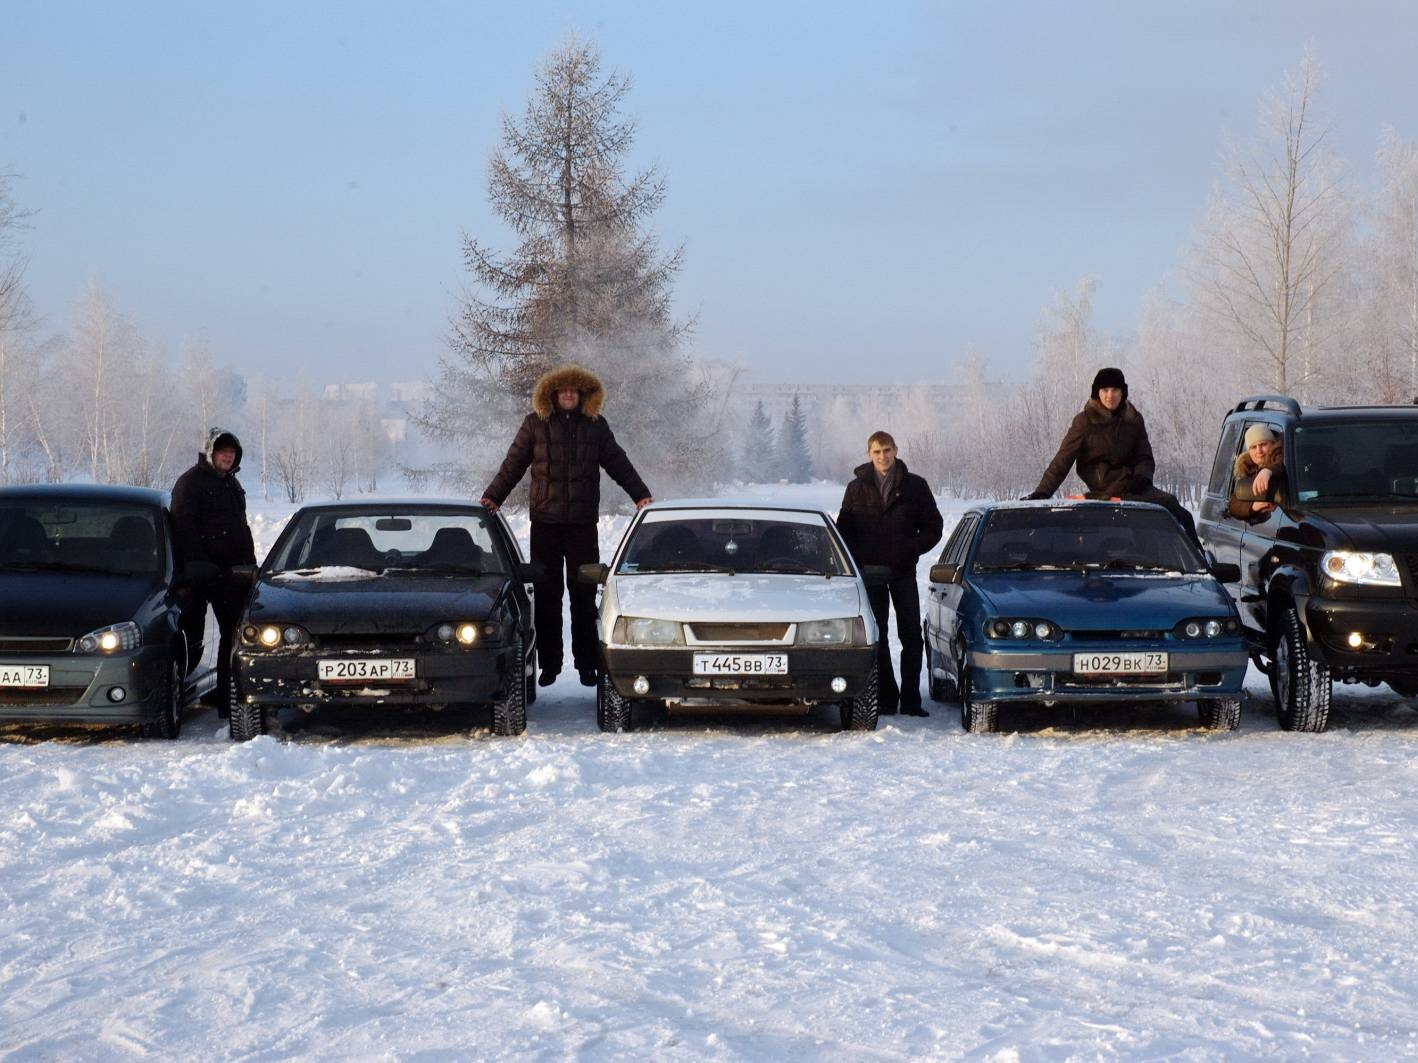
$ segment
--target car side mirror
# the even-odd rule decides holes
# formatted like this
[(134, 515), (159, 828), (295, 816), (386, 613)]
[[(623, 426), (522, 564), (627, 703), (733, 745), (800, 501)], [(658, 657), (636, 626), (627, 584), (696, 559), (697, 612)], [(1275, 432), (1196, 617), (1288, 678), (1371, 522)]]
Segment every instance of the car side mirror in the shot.
[(538, 562), (522, 562), (517, 565), (517, 576), (520, 581), (538, 583), (544, 580), (546, 571), (544, 565)]
[(1239, 583), (1241, 579), (1241, 571), (1239, 565), (1232, 563), (1223, 563), (1219, 562), (1209, 565), (1211, 573), (1218, 582), (1225, 584)]
[(891, 570), (888, 566), (874, 565), (865, 565), (860, 567), (860, 571), (864, 585), (869, 588), (886, 587), (891, 581)]
[(934, 583), (949, 584), (958, 583), (960, 574), (959, 564), (953, 563), (939, 563), (931, 566), (929, 573), (930, 582)]
[(595, 563), (580, 565), (577, 571), (577, 578), (579, 582), (596, 585), (603, 585), (607, 580), (609, 573), (609, 566), (603, 563)]

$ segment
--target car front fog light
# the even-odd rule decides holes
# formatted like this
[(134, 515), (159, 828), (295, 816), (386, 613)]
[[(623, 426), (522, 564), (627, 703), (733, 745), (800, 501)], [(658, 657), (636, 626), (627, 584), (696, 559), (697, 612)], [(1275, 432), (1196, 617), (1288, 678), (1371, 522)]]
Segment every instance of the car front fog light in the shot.
[(460, 644), (466, 645), (470, 645), (476, 641), (478, 636), (478, 629), (477, 625), (470, 623), (462, 623), (457, 626), (455, 637)]
[(637, 695), (643, 696), (649, 693), (650, 685), (648, 678), (642, 675), (636, 677), (633, 682), (632, 687), (634, 691)]
[(120, 686), (116, 686), (109, 689), (107, 696), (112, 703), (119, 703), (125, 700), (127, 695), (126, 689)]
[(831, 679), (831, 690), (835, 693), (841, 694), (847, 689), (847, 682), (845, 678), (838, 676)]

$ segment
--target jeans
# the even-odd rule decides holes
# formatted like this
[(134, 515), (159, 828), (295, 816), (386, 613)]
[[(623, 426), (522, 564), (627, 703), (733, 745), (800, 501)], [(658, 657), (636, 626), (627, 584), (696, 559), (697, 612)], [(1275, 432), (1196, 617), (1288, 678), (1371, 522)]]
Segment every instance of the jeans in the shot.
[[(882, 711), (895, 711), (898, 704), (902, 710), (913, 711), (921, 709), (920, 680), (924, 646), (922, 631), (919, 593), (915, 572), (892, 579), (886, 586), (869, 588), (868, 596), (878, 629), (879, 703)], [(888, 632), (888, 608), (895, 606), (897, 633), (901, 646), (900, 668), (901, 678), (899, 688), (893, 673)]]

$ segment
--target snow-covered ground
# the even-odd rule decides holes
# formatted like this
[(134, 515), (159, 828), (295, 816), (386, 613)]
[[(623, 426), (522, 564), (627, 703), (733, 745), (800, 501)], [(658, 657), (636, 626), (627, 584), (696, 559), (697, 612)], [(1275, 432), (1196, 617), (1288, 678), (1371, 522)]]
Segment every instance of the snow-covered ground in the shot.
[[(534, 704), (526, 737), (496, 740), (468, 717), (427, 715), (390, 724), (374, 716), (236, 747), (210, 710), (191, 716), (179, 743), (141, 742), (121, 731), (8, 728), (0, 740), (0, 1057), (24, 1059), (220, 1058), (977, 1059), (1335, 1057), (1385, 1060), (1418, 1054), (1418, 716), (1392, 692), (1338, 688), (1333, 731), (1318, 737), (1277, 732), (1269, 695), (1257, 676), (1240, 734), (1195, 731), (1193, 709), (1039, 714), (1014, 736), (966, 736), (948, 706), (924, 720), (890, 718), (872, 735), (835, 734), (825, 715), (803, 720), (678, 720), (653, 731), (605, 737), (594, 728), (592, 695), (568, 672)], [(268, 547), (291, 508), (271, 505), (256, 516), (258, 540)], [(794, 497), (834, 508), (837, 489), (798, 489)], [(624, 518), (602, 525), (608, 549)]]

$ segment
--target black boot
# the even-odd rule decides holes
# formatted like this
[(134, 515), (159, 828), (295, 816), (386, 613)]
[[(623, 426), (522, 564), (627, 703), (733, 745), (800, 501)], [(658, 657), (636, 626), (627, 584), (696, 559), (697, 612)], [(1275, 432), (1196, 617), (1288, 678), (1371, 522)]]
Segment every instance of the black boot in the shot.
[(594, 687), (598, 684), (598, 673), (596, 669), (592, 668), (580, 668), (578, 672), (580, 682), (583, 686)]
[(538, 680), (539, 687), (547, 687), (551, 685), (556, 681), (559, 671), (554, 671), (547, 669), (543, 669)]

